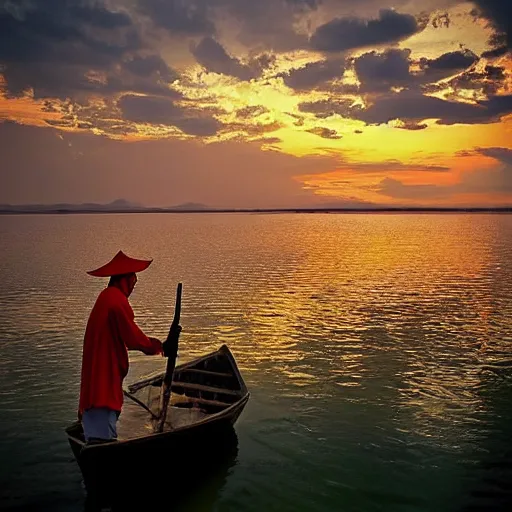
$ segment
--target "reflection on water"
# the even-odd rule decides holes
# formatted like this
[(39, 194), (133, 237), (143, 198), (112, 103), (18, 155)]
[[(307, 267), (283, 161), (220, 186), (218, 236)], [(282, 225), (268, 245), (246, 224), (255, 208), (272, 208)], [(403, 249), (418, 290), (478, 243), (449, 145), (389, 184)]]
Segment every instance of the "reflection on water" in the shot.
[[(282, 510), (456, 511), (509, 498), (500, 493), (495, 461), (510, 474), (510, 455), (504, 430), (512, 415), (510, 374), (501, 361), (512, 358), (512, 215), (156, 215), (4, 216), (0, 225), (1, 247), (0, 288), (0, 415), (0, 458), (11, 462), (0, 470), (0, 506), (13, 507), (48, 503), (48, 510), (76, 509), (83, 495), (79, 476), (61, 429), (75, 417), (83, 331), (88, 313), (104, 282), (85, 275), (85, 270), (101, 265), (121, 248), (133, 256), (155, 258), (149, 270), (141, 274), (131, 301), (140, 324), (150, 334), (164, 338), (172, 317), (176, 282), (183, 281), (181, 361), (209, 352), (226, 342), (232, 350), (253, 396), (237, 425), (239, 453), (211, 507), (216, 510), (260, 510), (282, 503)], [(129, 382), (163, 368), (165, 360), (133, 353)]]
[(112, 474), (110, 479), (89, 490), (85, 503), (84, 512), (96, 512), (109, 507), (114, 512), (122, 512), (140, 510), (198, 511), (211, 511), (236, 463), (238, 451), (238, 440), (234, 429), (228, 429), (213, 440), (197, 439), (195, 443), (178, 444), (170, 451), (159, 454), (152, 459), (151, 464), (147, 465), (147, 458), (143, 456), (138, 461), (137, 454), (129, 455), (124, 472)]

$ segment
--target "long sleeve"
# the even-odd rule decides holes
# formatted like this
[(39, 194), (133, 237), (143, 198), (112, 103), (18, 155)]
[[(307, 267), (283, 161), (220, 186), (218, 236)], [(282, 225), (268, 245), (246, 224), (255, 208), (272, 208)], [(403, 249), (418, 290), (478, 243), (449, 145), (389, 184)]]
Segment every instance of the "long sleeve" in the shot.
[(149, 355), (162, 354), (162, 345), (159, 341), (150, 339), (143, 332), (135, 322), (133, 311), (128, 303), (126, 307), (120, 307), (112, 308), (109, 312), (109, 321), (116, 330), (120, 338), (124, 343), (128, 350), (137, 350)]
[(106, 408), (120, 412), (123, 404), (123, 392), (122, 385), (129, 369), (129, 363), (128, 350), (138, 350), (149, 355), (162, 353), (162, 344), (157, 340), (148, 338), (136, 324), (134, 320), (134, 313), (127, 299), (121, 291), (114, 287), (107, 287), (99, 295), (89, 317), (84, 337), (79, 408), (79, 414), (91, 408)]

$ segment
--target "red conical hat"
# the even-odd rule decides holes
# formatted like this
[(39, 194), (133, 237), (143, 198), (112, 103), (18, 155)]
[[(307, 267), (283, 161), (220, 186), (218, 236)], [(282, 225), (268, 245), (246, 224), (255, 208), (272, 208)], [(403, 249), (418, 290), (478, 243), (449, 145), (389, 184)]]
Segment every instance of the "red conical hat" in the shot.
[(119, 251), (110, 262), (94, 270), (86, 272), (90, 275), (97, 277), (108, 277), (116, 275), (141, 272), (147, 268), (152, 262), (152, 260), (135, 259), (128, 256), (121, 251)]

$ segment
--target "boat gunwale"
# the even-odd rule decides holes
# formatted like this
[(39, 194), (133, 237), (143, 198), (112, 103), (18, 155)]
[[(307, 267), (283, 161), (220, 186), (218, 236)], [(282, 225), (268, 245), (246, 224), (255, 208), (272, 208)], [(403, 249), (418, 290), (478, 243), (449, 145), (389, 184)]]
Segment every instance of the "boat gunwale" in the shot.
[[(218, 350), (212, 352), (194, 359), (176, 367), (175, 371), (184, 370), (201, 362), (212, 358), (219, 354), (227, 356), (232, 366), (233, 374), (237, 379), (240, 386), (240, 398), (225, 408), (215, 413), (207, 415), (206, 417), (190, 425), (186, 425), (163, 432), (154, 432), (144, 435), (140, 435), (132, 438), (97, 444), (90, 445), (68, 432), (81, 422), (76, 421), (65, 429), (68, 439), (81, 446), (83, 451), (85, 450), (89, 451), (95, 448), (104, 448), (108, 446), (124, 446), (163, 438), (188, 430), (192, 430), (206, 424), (216, 422), (230, 415), (239, 409), (243, 409), (250, 397), (250, 394), (240, 373), (233, 355), (227, 345), (223, 344)], [(158, 373), (136, 382), (129, 386), (128, 389), (131, 393), (141, 389), (162, 377), (165, 373), (160, 371)], [(187, 397), (193, 400), (194, 397)], [(179, 382), (175, 385), (179, 386)]]
[(127, 439), (119, 440), (115, 441), (89, 445), (83, 441), (69, 433), (68, 430), (80, 423), (78, 421), (69, 426), (65, 431), (69, 439), (82, 446), (82, 451), (97, 448), (104, 448), (108, 446), (118, 446), (139, 443), (145, 441), (149, 441), (156, 438), (160, 438), (173, 435), (187, 430), (191, 430), (208, 423), (215, 422), (230, 415), (236, 408), (242, 408), (246, 404), (250, 396), (249, 392), (239, 400), (228, 407), (216, 413), (214, 413), (190, 425), (183, 426), (162, 432), (153, 432), (146, 435), (142, 435)]
[[(247, 387), (239, 371), (233, 355), (231, 351), (227, 345), (223, 344), (219, 349), (176, 366), (174, 373), (179, 372), (206, 360), (211, 359), (217, 355), (222, 354), (229, 358), (232, 368), (233, 374), (237, 379), (240, 386), (239, 395), (243, 398), (247, 392)], [(133, 383), (128, 386), (127, 391), (131, 394), (159, 379), (166, 374), (159, 369), (157, 372), (154, 372), (147, 377)], [(178, 380), (175, 384), (179, 387)]]

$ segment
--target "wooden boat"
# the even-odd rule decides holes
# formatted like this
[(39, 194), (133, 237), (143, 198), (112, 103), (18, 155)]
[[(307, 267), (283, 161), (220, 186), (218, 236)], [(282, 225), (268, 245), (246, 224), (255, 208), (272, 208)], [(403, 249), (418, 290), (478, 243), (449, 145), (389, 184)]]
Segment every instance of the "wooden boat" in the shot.
[[(233, 356), (228, 347), (224, 345), (216, 351), (176, 367), (173, 375), (171, 400), (164, 431), (159, 433), (150, 428), (137, 432), (121, 432), (118, 428), (118, 440), (94, 444), (85, 444), (81, 422), (75, 422), (66, 429), (69, 442), (83, 475), (87, 489), (102, 481), (112, 481), (112, 474), (137, 474), (138, 468), (151, 466), (159, 459), (175, 459), (180, 452), (205, 453), (206, 449), (214, 447), (222, 449), (223, 442), (243, 410), (250, 396)], [(138, 404), (137, 410), (145, 415), (147, 426), (151, 426), (151, 414), (155, 417), (158, 413), (160, 393), (164, 373), (159, 373), (131, 385), (125, 393), (128, 399)]]

